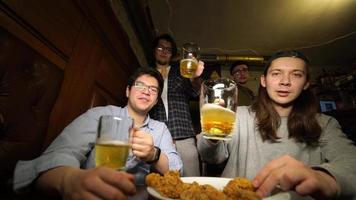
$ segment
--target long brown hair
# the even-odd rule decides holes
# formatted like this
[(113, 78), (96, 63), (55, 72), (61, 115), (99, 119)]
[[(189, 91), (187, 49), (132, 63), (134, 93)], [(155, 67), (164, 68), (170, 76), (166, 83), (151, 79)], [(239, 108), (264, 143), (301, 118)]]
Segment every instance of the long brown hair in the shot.
[[(292, 110), (288, 117), (288, 126), (289, 138), (295, 138), (298, 142), (305, 143), (310, 146), (317, 145), (322, 131), (320, 126), (317, 121), (316, 116), (318, 113), (318, 104), (317, 99), (311, 90), (308, 88), (301, 92), (301, 93), (294, 101)], [(276, 134), (281, 122), (281, 119), (274, 107), (265, 87), (260, 86), (258, 92), (257, 100), (252, 104), (251, 108), (256, 114), (257, 127), (263, 140), (270, 140), (276, 143), (279, 138)], [(284, 51), (278, 52), (271, 57), (266, 64), (264, 74), (266, 77), (269, 68), (275, 59), (283, 57), (293, 57), (302, 59), (305, 63), (307, 78), (306, 76), (308, 82), (310, 79), (309, 60), (300, 52), (293, 50), (289, 51)]]

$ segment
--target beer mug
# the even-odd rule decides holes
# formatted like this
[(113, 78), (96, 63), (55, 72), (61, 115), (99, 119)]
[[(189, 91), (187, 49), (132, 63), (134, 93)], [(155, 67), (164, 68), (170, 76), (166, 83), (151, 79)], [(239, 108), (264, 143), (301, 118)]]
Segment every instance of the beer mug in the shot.
[(199, 48), (197, 44), (192, 42), (188, 43), (183, 44), (182, 49), (182, 58), (180, 62), (180, 72), (183, 77), (188, 78), (193, 78), (198, 66), (198, 58)]
[(200, 112), (202, 131), (203, 137), (208, 139), (221, 140), (230, 140), (234, 131), (234, 126), (236, 117), (237, 99), (237, 94), (238, 90), (235, 82), (229, 79), (223, 78), (219, 78), (221, 79), (209, 80), (204, 81), (201, 87), (200, 100)]
[(133, 120), (128, 117), (121, 117), (106, 115), (100, 117), (97, 137), (95, 147), (95, 162), (96, 166), (105, 166), (113, 169), (120, 170), (124, 170), (125, 166), (129, 153), (130, 149), (129, 140), (130, 136), (130, 132), (133, 126)]

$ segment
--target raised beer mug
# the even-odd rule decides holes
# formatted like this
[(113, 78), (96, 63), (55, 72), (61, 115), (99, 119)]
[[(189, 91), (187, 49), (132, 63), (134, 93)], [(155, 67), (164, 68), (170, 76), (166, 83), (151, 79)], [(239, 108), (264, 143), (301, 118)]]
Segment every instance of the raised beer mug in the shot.
[(182, 49), (182, 58), (180, 62), (180, 72), (183, 77), (188, 78), (193, 78), (196, 71), (198, 67), (198, 61), (199, 47), (196, 43), (192, 42), (188, 43), (183, 44)]
[(201, 87), (200, 100), (200, 112), (202, 131), (203, 137), (208, 139), (221, 140), (230, 140), (234, 131), (234, 127), (236, 116), (237, 100), (237, 96), (238, 90), (235, 82), (229, 79), (223, 78), (219, 78), (221, 79), (209, 80), (204, 81)]
[(121, 117), (106, 115), (100, 117), (97, 137), (95, 147), (95, 162), (96, 166), (105, 166), (113, 169), (120, 170), (124, 170), (129, 153), (130, 149), (129, 140), (130, 136), (130, 132), (133, 126), (133, 120), (128, 117)]

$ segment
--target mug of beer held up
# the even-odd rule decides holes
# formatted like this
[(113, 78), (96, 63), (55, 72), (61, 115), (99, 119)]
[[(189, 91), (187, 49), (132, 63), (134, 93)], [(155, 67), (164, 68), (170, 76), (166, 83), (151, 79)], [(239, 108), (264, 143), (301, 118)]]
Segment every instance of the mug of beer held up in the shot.
[(113, 169), (120, 170), (124, 170), (129, 153), (130, 149), (129, 140), (130, 136), (130, 132), (133, 126), (133, 120), (128, 117), (120, 117), (108, 115), (105, 115), (100, 117), (97, 137), (95, 147), (95, 162), (96, 166), (105, 166)]
[(204, 81), (201, 87), (200, 100), (200, 112), (202, 131), (203, 137), (208, 139), (221, 140), (230, 140), (234, 131), (234, 127), (236, 116), (237, 100), (237, 96), (238, 90), (235, 82), (229, 79), (223, 78), (219, 78), (221, 79), (209, 80)]
[(183, 77), (188, 78), (193, 78), (196, 71), (198, 67), (198, 59), (199, 49), (200, 49), (196, 43), (190, 42), (191, 43), (187, 43), (183, 44), (182, 49), (182, 58), (180, 62), (180, 72)]

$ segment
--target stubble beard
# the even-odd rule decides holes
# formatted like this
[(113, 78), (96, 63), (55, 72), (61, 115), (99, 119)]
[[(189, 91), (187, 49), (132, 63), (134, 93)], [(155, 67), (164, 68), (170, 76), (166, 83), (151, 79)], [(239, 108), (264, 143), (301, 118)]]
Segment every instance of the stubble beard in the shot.
[(167, 65), (170, 63), (168, 61), (156, 60), (156, 63), (160, 65), (164, 65), (162, 66)]

